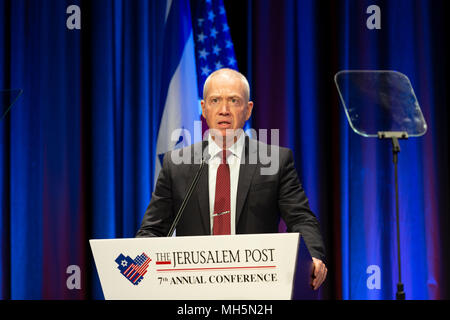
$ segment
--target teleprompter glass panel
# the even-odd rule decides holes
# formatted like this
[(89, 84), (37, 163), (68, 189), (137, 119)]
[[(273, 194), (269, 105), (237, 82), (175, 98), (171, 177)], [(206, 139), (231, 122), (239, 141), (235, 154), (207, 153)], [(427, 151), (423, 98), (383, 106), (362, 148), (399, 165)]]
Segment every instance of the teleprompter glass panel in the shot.
[(411, 137), (424, 135), (427, 129), (427, 126), (414, 91), (408, 78), (400, 72), (387, 70), (345, 70), (338, 72), (335, 76), (335, 82), (350, 125), (357, 134), (367, 137), (378, 137), (378, 132), (405, 132)]

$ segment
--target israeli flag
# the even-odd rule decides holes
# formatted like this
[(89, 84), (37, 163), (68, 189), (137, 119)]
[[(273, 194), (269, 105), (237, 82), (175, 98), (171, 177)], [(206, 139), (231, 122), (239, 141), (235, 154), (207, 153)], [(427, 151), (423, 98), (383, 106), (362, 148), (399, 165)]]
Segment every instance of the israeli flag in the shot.
[(201, 140), (201, 133), (194, 135), (194, 125), (200, 121), (200, 106), (197, 92), (198, 92), (193, 31), (191, 20), (191, 14), (188, 0), (169, 0), (167, 4), (165, 26), (163, 60), (163, 78), (161, 84), (161, 104), (163, 108), (157, 140), (154, 182), (155, 185), (162, 166), (163, 155), (171, 150), (187, 146)]

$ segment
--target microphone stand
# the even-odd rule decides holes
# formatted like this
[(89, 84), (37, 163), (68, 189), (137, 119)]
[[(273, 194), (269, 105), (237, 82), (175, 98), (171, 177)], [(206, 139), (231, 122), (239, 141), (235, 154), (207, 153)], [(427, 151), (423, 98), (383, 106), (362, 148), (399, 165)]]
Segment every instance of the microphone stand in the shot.
[(193, 180), (190, 185), (181, 205), (177, 213), (169, 231), (167, 235), (167, 237), (171, 237), (172, 236), (181, 217), (189, 200), (190, 200), (192, 194), (197, 185), (202, 172), (206, 162), (208, 161), (210, 156), (209, 157), (209, 153), (207, 156), (203, 158), (199, 168), (196, 173)]

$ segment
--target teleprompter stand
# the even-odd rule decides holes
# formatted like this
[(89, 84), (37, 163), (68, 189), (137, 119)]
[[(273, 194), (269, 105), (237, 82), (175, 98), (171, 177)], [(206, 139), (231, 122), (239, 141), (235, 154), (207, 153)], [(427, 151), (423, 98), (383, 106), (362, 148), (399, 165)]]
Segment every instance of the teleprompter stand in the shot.
[(427, 131), (427, 126), (409, 79), (402, 73), (389, 70), (345, 70), (338, 72), (335, 76), (335, 82), (349, 123), (354, 132), (361, 136), (369, 138), (373, 137), (381, 139), (391, 139), (395, 178), (395, 198), (396, 206), (395, 210), (396, 222), (397, 244), (398, 274), (399, 279), (397, 285), (396, 300), (405, 300), (404, 287), (401, 276), (401, 252), (399, 208), (398, 173), (398, 155), (400, 151), (399, 139), (405, 139), (422, 136)]
[(398, 275), (399, 279), (397, 285), (396, 300), (405, 300), (404, 286), (402, 282), (401, 273), (401, 257), (400, 234), (399, 209), (399, 201), (398, 178), (398, 153), (400, 152), (400, 148), (399, 139), (407, 139), (408, 137), (407, 132), (378, 132), (378, 137), (381, 139), (392, 139), (392, 148), (393, 160), (395, 176), (395, 190), (396, 212), (396, 222), (397, 244), (397, 251), (398, 271)]

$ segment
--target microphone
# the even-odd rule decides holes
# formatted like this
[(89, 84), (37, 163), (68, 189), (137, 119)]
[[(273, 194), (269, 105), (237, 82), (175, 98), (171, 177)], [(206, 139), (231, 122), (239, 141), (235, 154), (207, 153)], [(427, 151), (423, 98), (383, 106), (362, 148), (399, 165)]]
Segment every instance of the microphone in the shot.
[(211, 157), (209, 153), (204, 156), (203, 155), (202, 161), (199, 168), (196, 173), (193, 180), (190, 185), (181, 205), (177, 213), (169, 231), (167, 235), (167, 237), (171, 237), (172, 236), (181, 217), (189, 200), (190, 200), (192, 194), (198, 183), (200, 177), (202, 173), (205, 163), (207, 163)]

